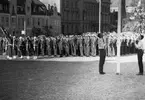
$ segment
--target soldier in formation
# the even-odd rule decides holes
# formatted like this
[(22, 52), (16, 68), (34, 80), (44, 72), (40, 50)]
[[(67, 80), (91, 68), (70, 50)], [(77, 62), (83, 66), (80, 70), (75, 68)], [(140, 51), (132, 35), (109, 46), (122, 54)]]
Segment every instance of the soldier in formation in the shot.
[[(40, 56), (46, 56), (50, 57), (55, 56), (61, 56), (59, 57), (66, 56), (94, 56), (98, 55), (98, 44), (99, 46), (98, 40), (98, 36), (93, 34), (89, 34), (87, 35), (74, 35), (66, 36), (48, 37), (43, 36), (35, 37), (37, 36), (32, 37), (26, 36), (14, 37), (16, 36), (1, 37), (0, 39), (0, 43), (1, 51), (2, 53), (6, 52), (8, 60), (9, 59), (16, 59), (17, 57), (21, 58), (25, 58), (30, 59), (30, 58), (37, 59), (39, 55)], [(133, 40), (134, 41), (136, 40), (135, 35), (122, 35), (121, 38), (121, 54), (123, 55), (131, 53), (135, 53), (136, 50), (135, 47)], [(104, 40), (105, 40), (107, 45), (106, 48), (106, 52), (107, 56), (115, 56), (117, 53), (117, 46), (116, 42), (117, 42), (116, 34), (112, 33), (107, 33)]]

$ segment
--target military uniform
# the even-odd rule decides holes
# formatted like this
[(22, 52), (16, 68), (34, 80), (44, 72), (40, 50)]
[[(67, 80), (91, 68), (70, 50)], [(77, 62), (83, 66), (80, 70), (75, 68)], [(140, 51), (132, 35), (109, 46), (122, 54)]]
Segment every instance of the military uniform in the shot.
[(69, 56), (69, 49), (68, 38), (65, 37), (63, 41), (64, 50), (65, 56)]
[(90, 52), (91, 56), (96, 56), (96, 39), (93, 35), (91, 38), (90, 36), (90, 43), (91, 51), (90, 49), (91, 54)]
[(46, 45), (47, 55), (50, 56), (51, 56), (51, 52), (50, 43), (50, 38), (48, 36), (46, 39)]
[(44, 51), (45, 53), (44, 46), (44, 40), (42, 36), (40, 39), (40, 45), (41, 55), (44, 56), (45, 55)]
[(7, 54), (8, 54), (7, 58), (10, 59), (12, 59), (12, 55), (13, 57), (12, 53), (13, 45), (12, 46), (13, 41), (13, 37), (11, 36), (9, 36), (8, 41), (9, 41), (8, 46)]
[(26, 53), (27, 59), (30, 59), (30, 38), (28, 36), (25, 41), (26, 41)]
[(71, 44), (72, 42), (71, 47), (72, 51), (72, 55), (75, 56), (77, 55), (77, 39), (75, 35), (72, 39), (72, 40)]
[(18, 47), (18, 56), (21, 58), (23, 58), (22, 54), (23, 50), (22, 41), (24, 41), (22, 37), (19, 37), (18, 44), (17, 43)]
[(78, 44), (79, 48), (78, 46), (80, 55), (81, 56), (85, 55), (83, 53), (83, 39), (81, 35), (78, 40)]
[(32, 40), (33, 46), (33, 55), (34, 55), (33, 59), (37, 59), (38, 55), (38, 41), (37, 37), (33, 37), (33, 42)]
[(17, 51), (16, 52), (17, 48), (16, 43), (16, 38), (17, 37), (13, 36), (13, 40), (12, 47), (13, 45), (12, 50), (13, 59), (16, 59)]
[(87, 56), (87, 40), (86, 36), (82, 39), (84, 40), (83, 44), (84, 42), (83, 46), (84, 50), (84, 55)]
[(57, 45), (58, 43), (58, 53), (61, 58), (63, 54), (63, 49), (62, 44), (63, 40), (62, 42), (62, 37), (59, 37), (57, 41), (58, 41)]
[(57, 56), (57, 49), (56, 38), (51, 39), (53, 40), (53, 46), (54, 56)]

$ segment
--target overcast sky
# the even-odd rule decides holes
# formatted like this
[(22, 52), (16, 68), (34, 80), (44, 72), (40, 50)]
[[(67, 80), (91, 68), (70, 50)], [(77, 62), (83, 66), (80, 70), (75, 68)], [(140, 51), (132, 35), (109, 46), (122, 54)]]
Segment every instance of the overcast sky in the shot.
[(55, 3), (56, 3), (59, 13), (60, 11), (60, 0), (39, 0), (41, 1), (45, 4), (48, 5), (46, 4), (51, 4), (51, 5)]

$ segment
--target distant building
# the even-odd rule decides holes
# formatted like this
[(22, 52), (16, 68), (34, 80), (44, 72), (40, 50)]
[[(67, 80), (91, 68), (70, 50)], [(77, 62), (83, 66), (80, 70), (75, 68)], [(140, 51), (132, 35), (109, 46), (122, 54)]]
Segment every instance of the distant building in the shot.
[(99, 1), (97, 0), (98, 1), (94, 0), (83, 0), (83, 4), (82, 15), (83, 18), (81, 23), (82, 25), (82, 32), (97, 32), (99, 29), (99, 8), (98, 10), (99, 6)]
[[(118, 8), (119, 4), (119, 0), (111, 0), (110, 14), (110, 30), (112, 31), (116, 31), (117, 33), (117, 29), (118, 17), (118, 12), (119, 8), (118, 10), (119, 6)], [(121, 18), (122, 16), (122, 26), (123, 28), (123, 24), (126, 23), (125, 20), (126, 22), (125, 18), (127, 18), (127, 14), (126, 10), (127, 12), (126, 5), (126, 0), (122, 0), (122, 5), (121, 9), (122, 13), (121, 16), (122, 14)], [(130, 4), (130, 0), (129, 1), (128, 3), (127, 1), (127, 6), (129, 2)]]
[(111, 31), (110, 30), (110, 10), (111, 0), (101, 0), (102, 2), (102, 16), (101, 14), (102, 18), (102, 23), (101, 28), (102, 26), (102, 31), (107, 32)]
[(3, 26), (7, 28), (11, 34), (16, 35), (20, 35), (21, 31), (24, 30), (25, 24), (24, 26), (24, 22), (26, 22), (26, 30), (27, 35), (31, 35), (31, 31), (33, 27), (37, 27), (42, 28), (44, 26), (51, 26), (52, 28), (52, 32), (55, 34), (60, 34), (61, 32), (61, 19), (60, 15), (57, 11), (57, 7), (53, 5), (54, 6), (50, 6), (50, 4), (48, 10), (47, 8), (43, 3), (38, 0), (0, 0), (0, 19), (1, 26)]
[(80, 25), (81, 15), (79, 7), (80, 0), (61, 0), (60, 5), (61, 20), (62, 24), (62, 34), (78, 34), (80, 31)]
[[(61, 0), (60, 7), (60, 12), (62, 16), (61, 15), (62, 27), (62, 33), (67, 34), (76, 34), (86, 32), (98, 32), (99, 30), (99, 0)], [(102, 0), (102, 18), (101, 22), (102, 22), (101, 26), (102, 31), (109, 31), (110, 21), (110, 4), (111, 4), (110, 0)]]

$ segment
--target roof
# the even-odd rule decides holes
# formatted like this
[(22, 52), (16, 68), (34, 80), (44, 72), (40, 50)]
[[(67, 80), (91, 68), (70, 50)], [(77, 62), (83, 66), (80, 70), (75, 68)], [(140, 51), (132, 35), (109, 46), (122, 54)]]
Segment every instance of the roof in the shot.
[[(119, 0), (111, 0), (111, 7), (117, 7), (118, 5)], [(132, 1), (133, 0), (125, 0), (126, 2), (126, 6), (130, 6)]]
[(0, 3), (9, 3), (9, 1), (7, 0), (0, 0)]
[(17, 5), (19, 5), (20, 6), (25, 4), (26, 0), (17, 0)]
[(32, 0), (33, 3), (37, 5), (44, 5), (41, 1), (37, 0)]
[(92, 2), (99, 2), (99, 0), (85, 0), (83, 1)]

